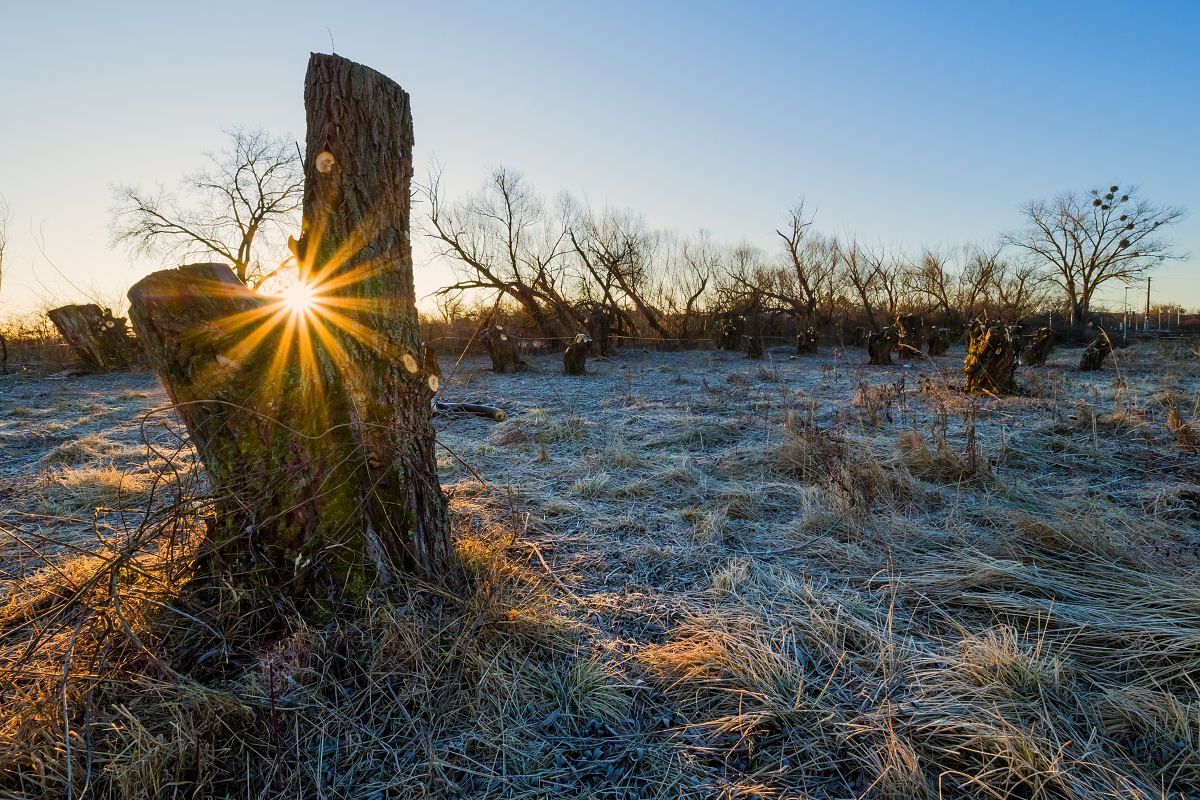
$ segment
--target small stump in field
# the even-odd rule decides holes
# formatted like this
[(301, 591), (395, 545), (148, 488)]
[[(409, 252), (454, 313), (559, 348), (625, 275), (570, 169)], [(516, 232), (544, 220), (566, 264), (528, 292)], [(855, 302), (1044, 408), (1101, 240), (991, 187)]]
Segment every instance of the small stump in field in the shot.
[(923, 319), (919, 314), (897, 314), (895, 321), (900, 334), (900, 343), (919, 351), (923, 342)]
[(764, 355), (762, 342), (759, 337), (749, 336), (747, 339), (747, 357), (750, 359), (763, 359)]
[(851, 345), (856, 347), (867, 348), (870, 334), (864, 326), (856, 326), (853, 331), (851, 341)]
[(934, 328), (931, 332), (928, 343), (928, 356), (941, 356), (947, 354), (950, 344), (950, 332), (948, 328)]
[(1108, 354), (1112, 352), (1112, 346), (1110, 341), (1106, 336), (1102, 336), (1093, 340), (1085, 349), (1082, 355), (1079, 367), (1080, 371), (1095, 371), (1101, 369)]
[(617, 319), (616, 313), (602, 304), (597, 303), (592, 308), (586, 320), (587, 329), (592, 340), (598, 356), (612, 356), (616, 350), (613, 334)]
[(1044, 364), (1052, 351), (1059, 337), (1059, 333), (1048, 327), (1042, 327), (1032, 333), (1027, 344), (1022, 348), (1021, 357), (1022, 363), (1029, 366)]
[(493, 371), (500, 374), (516, 372), (526, 366), (525, 362), (520, 358), (519, 345), (519, 338), (515, 335), (508, 332), (500, 325), (496, 325), (485, 333), (482, 337), (492, 363)]
[(797, 354), (816, 354), (818, 344), (819, 336), (815, 330), (810, 327), (805, 331), (797, 334)]
[(869, 355), (869, 365), (888, 365), (892, 363), (891, 355), (900, 342), (900, 332), (894, 327), (889, 327), (879, 332), (871, 332), (867, 337), (866, 345)]
[(728, 316), (719, 322), (718, 335), (718, 347), (728, 351), (737, 350), (746, 324), (745, 318), (741, 316)]
[(969, 393), (980, 393), (996, 395), (1013, 394), (1016, 390), (1015, 378), (1017, 362), (1016, 350), (1006, 327), (999, 323), (984, 324), (977, 322), (971, 325), (967, 354), (964, 362), (965, 390)]
[(585, 364), (587, 356), (593, 344), (592, 338), (582, 333), (577, 335), (573, 341), (567, 348), (564, 354), (564, 375), (582, 375), (586, 374)]
[(124, 318), (114, 317), (110, 309), (102, 309), (96, 304), (62, 306), (48, 311), (47, 315), (78, 357), (92, 370), (103, 371), (130, 366), (136, 356), (137, 342), (131, 335)]

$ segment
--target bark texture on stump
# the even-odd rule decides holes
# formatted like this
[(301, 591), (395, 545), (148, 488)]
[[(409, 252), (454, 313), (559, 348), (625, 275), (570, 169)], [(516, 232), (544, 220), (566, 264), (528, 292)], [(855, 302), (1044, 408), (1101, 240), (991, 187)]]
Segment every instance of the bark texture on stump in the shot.
[(586, 321), (588, 332), (594, 343), (594, 348), (598, 356), (610, 356), (615, 354), (616, 348), (613, 334), (613, 330), (617, 319), (616, 314), (603, 305), (597, 304), (592, 307)]
[(488, 330), (482, 337), (492, 363), (492, 368), (494, 372), (501, 374), (516, 372), (526, 366), (525, 362), (520, 358), (519, 339), (516, 335), (508, 332), (499, 324)]
[(948, 351), (950, 344), (950, 331), (946, 328), (933, 328), (930, 334), (927, 352), (929, 356), (938, 356), (945, 355)]
[(91, 369), (100, 371), (128, 367), (134, 359), (136, 352), (136, 342), (130, 335), (125, 318), (116, 318), (109, 309), (103, 309), (95, 304), (62, 306), (48, 311), (47, 315), (78, 357)]
[(752, 359), (763, 359), (764, 355), (762, 342), (759, 337), (751, 336), (746, 337), (747, 343), (747, 358)]
[(1082, 355), (1079, 367), (1080, 371), (1095, 371), (1101, 369), (1107, 356), (1112, 350), (1111, 343), (1107, 337), (1100, 337), (1092, 341), (1085, 349)]
[(436, 366), (420, 341), (413, 285), (409, 227), (413, 137), (408, 95), (386, 76), (337, 56), (312, 54), (304, 87), (307, 127), (303, 234), (297, 246), (302, 276), (318, 298), (310, 313), (249, 291), (225, 265), (195, 265), (151, 274), (130, 289), (131, 317), (149, 358), (176, 403), (212, 480), (218, 505), (215, 557), (241, 570), (253, 585), (304, 597), (321, 607), (329, 600), (361, 596), (369, 586), (390, 583), (399, 571), (434, 577), (453, 564), (446, 503), (437, 478), (430, 402), (438, 384)]
[(977, 322), (972, 324), (969, 333), (968, 349), (964, 364), (965, 390), (970, 393), (980, 393), (996, 395), (1013, 394), (1016, 390), (1015, 376), (1017, 363), (1016, 350), (1006, 327), (998, 323), (985, 324)]
[(718, 337), (718, 348), (730, 351), (739, 349), (741, 336), (745, 328), (746, 322), (745, 317), (729, 315), (719, 320)]
[(919, 351), (923, 343), (923, 320), (921, 315), (909, 313), (897, 315), (895, 321), (901, 337), (900, 342)]
[(1043, 327), (1036, 330), (1030, 335), (1029, 340), (1022, 350), (1021, 357), (1022, 363), (1026, 365), (1041, 365), (1045, 363), (1048, 357), (1052, 352), (1059, 337), (1059, 333), (1048, 327)]
[(868, 335), (866, 345), (869, 355), (869, 365), (890, 365), (892, 361), (891, 355), (899, 343), (900, 339), (899, 331), (893, 327), (889, 327), (880, 332), (873, 332)]
[(818, 345), (819, 336), (815, 330), (810, 327), (805, 331), (797, 334), (797, 354), (816, 354)]
[(585, 364), (587, 356), (593, 344), (593, 340), (585, 334), (578, 334), (573, 341), (566, 349), (564, 353), (564, 375), (582, 375), (586, 374)]

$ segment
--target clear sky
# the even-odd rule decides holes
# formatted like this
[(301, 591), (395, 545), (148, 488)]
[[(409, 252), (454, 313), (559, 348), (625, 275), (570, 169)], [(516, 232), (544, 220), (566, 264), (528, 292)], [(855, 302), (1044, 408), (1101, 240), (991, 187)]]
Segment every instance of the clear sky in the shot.
[[(39, 232), (46, 255), (69, 280), (114, 298), (156, 265), (106, 248), (110, 183), (171, 184), (200, 164), (201, 153), (224, 145), (223, 129), (240, 123), (303, 139), (303, 77), (310, 51), (335, 51), (391, 76), (412, 94), (419, 176), (432, 154), (447, 164), (444, 183), (452, 197), (478, 188), (489, 165), (520, 168), (547, 197), (566, 189), (593, 202), (641, 210), (651, 225), (774, 247), (773, 233), (790, 204), (804, 195), (824, 232), (850, 232), (907, 248), (985, 240), (1020, 223), (1019, 205), (1034, 197), (1110, 183), (1141, 184), (1145, 197), (1191, 209), (1172, 237), (1191, 256), (1156, 273), (1156, 299), (1200, 307), (1200, 2), (849, 2), (401, 2), (29, 2), (0, 0), (0, 190), (14, 210), (0, 308), (11, 311), (45, 300), (80, 300), (40, 253), (33, 232)], [(419, 294), (445, 283), (445, 265), (430, 263), (416, 270)], [(428, 251), (417, 241), (419, 266)]]

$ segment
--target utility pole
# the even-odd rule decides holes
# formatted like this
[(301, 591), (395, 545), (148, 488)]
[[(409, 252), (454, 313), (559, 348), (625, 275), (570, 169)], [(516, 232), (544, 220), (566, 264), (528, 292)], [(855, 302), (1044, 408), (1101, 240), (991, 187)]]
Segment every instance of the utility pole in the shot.
[(1144, 330), (1149, 331), (1149, 322), (1151, 311), (1150, 299), (1151, 295), (1151, 278), (1147, 277), (1146, 309), (1146, 314), (1144, 324)]

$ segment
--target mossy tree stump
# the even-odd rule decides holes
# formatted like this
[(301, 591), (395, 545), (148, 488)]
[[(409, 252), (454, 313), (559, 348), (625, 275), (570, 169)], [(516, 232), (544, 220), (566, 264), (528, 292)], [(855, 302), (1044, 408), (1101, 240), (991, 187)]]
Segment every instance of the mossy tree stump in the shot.
[(126, 319), (115, 317), (109, 309), (104, 309), (95, 304), (62, 306), (48, 311), (47, 315), (68, 344), (89, 369), (100, 371), (128, 367), (135, 358), (137, 346), (127, 327)]
[(1028, 343), (1024, 346), (1021, 352), (1021, 360), (1023, 364), (1031, 366), (1044, 364), (1051, 353), (1059, 337), (1059, 333), (1048, 327), (1043, 327), (1036, 330), (1030, 335)]
[(512, 373), (524, 368), (525, 363), (520, 356), (520, 340), (518, 336), (507, 331), (500, 325), (496, 325), (485, 332), (481, 337), (491, 360), (493, 372), (500, 374)]
[(1091, 341), (1082, 354), (1079, 369), (1083, 371), (1095, 371), (1101, 369), (1108, 354), (1112, 352), (1112, 346), (1110, 341), (1105, 335)]
[(586, 374), (585, 364), (587, 356), (593, 345), (593, 340), (585, 334), (578, 334), (564, 352), (564, 374), (575, 376)]
[(296, 596), (303, 608), (328, 608), (330, 603), (360, 597), (370, 586), (391, 584), (401, 572), (436, 578), (453, 564), (447, 505), (436, 475), (431, 399), (438, 386), (437, 373), (419, 338), (409, 230), (413, 135), (408, 94), (386, 76), (337, 56), (312, 54), (305, 83), (307, 127), (303, 234), (297, 245), (301, 277), (315, 298), (309, 305), (261, 296), (245, 288), (226, 265), (201, 264), (153, 273), (130, 289), (131, 318), (148, 357), (178, 408), (212, 481), (217, 511), (211, 560), (254, 588)]
[(900, 343), (900, 333), (895, 327), (888, 327), (879, 332), (872, 332), (867, 336), (866, 346), (869, 353), (869, 365), (890, 365), (892, 361), (892, 353)]
[(965, 388), (966, 392), (996, 395), (1014, 394), (1016, 390), (1015, 380), (1017, 361), (1016, 350), (1006, 327), (998, 323), (983, 323), (975, 322), (970, 329), (967, 355), (964, 362)]

